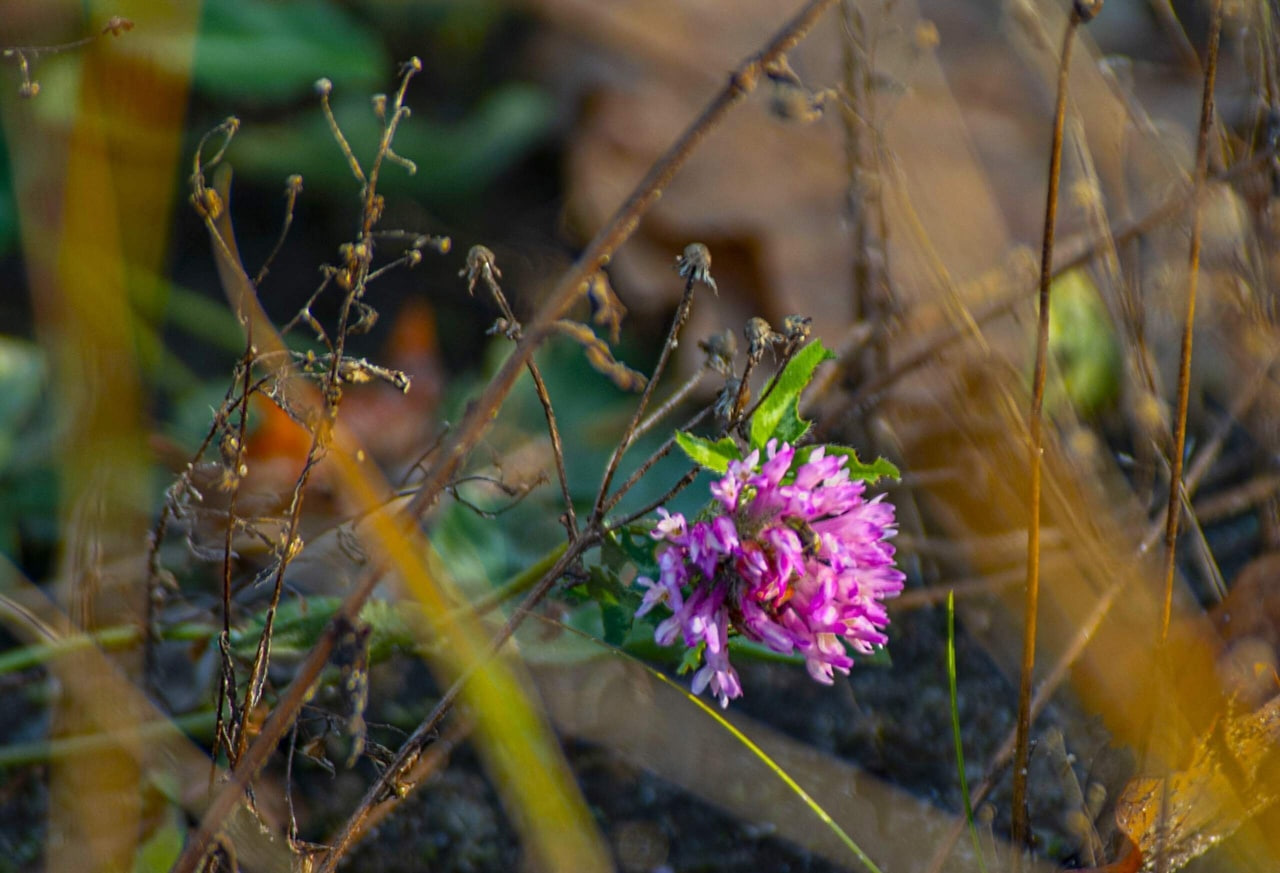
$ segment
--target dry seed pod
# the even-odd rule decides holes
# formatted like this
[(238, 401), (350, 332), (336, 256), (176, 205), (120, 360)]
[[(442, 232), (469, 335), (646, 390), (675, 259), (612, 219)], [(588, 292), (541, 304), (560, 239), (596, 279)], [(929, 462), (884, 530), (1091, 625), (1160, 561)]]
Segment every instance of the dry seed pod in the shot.
[(711, 257), (709, 250), (704, 244), (695, 242), (687, 245), (682, 254), (676, 258), (676, 269), (678, 274), (691, 282), (698, 281), (704, 283), (718, 293), (716, 282), (710, 273)]
[(784, 334), (789, 344), (798, 344), (806, 340), (811, 335), (812, 317), (794, 314), (784, 317)]
[(759, 360), (765, 349), (785, 340), (782, 335), (774, 331), (772, 327), (765, 319), (758, 317), (753, 317), (747, 323), (744, 329), (744, 334), (748, 342), (748, 356), (753, 360)]
[(109, 18), (103, 28), (102, 33), (104, 34), (109, 33), (114, 36), (118, 37), (121, 33), (133, 30), (134, 24), (132, 20), (122, 16), (116, 15)]
[(466, 265), (463, 270), (459, 271), (459, 276), (467, 279), (469, 293), (474, 294), (475, 285), (482, 277), (488, 284), (502, 278), (502, 274), (496, 264), (496, 258), (493, 252), (485, 246), (477, 244), (469, 250), (466, 260)]
[(699, 348), (707, 354), (709, 367), (724, 376), (731, 376), (733, 372), (733, 361), (736, 355), (737, 349), (736, 334), (727, 329), (699, 341)]
[[(717, 397), (714, 406), (714, 412), (718, 421), (722, 424), (729, 422), (733, 414), (734, 409), (737, 403), (741, 387), (741, 380), (735, 376), (727, 379), (723, 388)], [(748, 387), (747, 395), (744, 399), (744, 404), (750, 402), (750, 392)]]
[(1093, 19), (1101, 10), (1103, 5), (1103, 0), (1075, 0), (1073, 7), (1073, 13), (1081, 23), (1087, 23)]

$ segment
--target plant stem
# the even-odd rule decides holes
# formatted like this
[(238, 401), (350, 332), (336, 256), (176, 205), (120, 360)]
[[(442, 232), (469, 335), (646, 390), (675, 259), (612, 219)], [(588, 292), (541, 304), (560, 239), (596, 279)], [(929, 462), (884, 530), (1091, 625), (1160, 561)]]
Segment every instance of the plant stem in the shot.
[(683, 294), (660, 354), (631, 419), (609, 461), (600, 486), (591, 520), (593, 527), (599, 524), (605, 512), (610, 487), (622, 458), (636, 436), (643, 415), (672, 352), (677, 346), (680, 333), (688, 319), (691, 309), (695, 279), (692, 272), (686, 281)]
[[(1173, 195), (1142, 217), (1105, 237), (1089, 238), (1075, 244), (1054, 268), (1054, 277), (1087, 263), (1096, 257), (1100, 245), (1119, 245), (1139, 239), (1178, 213), (1191, 200), (1192, 192), (1185, 191)], [(890, 369), (866, 381), (854, 393), (848, 402), (851, 408), (856, 409), (870, 405), (885, 391), (904, 376), (926, 363), (935, 361), (940, 351), (970, 333), (970, 324), (953, 324), (938, 332), (935, 338), (904, 357)], [(973, 324), (984, 325), (1012, 311), (1029, 292), (1020, 288), (984, 305), (973, 316)], [(1235, 164), (1215, 177), (1216, 181), (1229, 181), (1256, 170), (1275, 158), (1275, 148), (1268, 147)], [(861, 342), (870, 342), (874, 337), (868, 337)]]
[(1160, 643), (1167, 641), (1172, 609), (1173, 584), (1176, 562), (1176, 547), (1181, 513), (1183, 456), (1185, 452), (1186, 425), (1189, 397), (1190, 371), (1202, 232), (1201, 202), (1207, 177), (1209, 135), (1212, 125), (1214, 87), (1223, 14), (1223, 0), (1214, 0), (1201, 106), (1192, 205), (1192, 219), (1189, 263), (1188, 292), (1181, 345), (1170, 481), (1165, 537), (1164, 594), (1160, 628)]
[(958, 705), (957, 669), (955, 647), (955, 615), (954, 592), (949, 590), (947, 597), (947, 670), (952, 728), (956, 757), (958, 778), (961, 790), (965, 817), (970, 832), (975, 853), (981, 873), (987, 873), (974, 818), (964, 759), (962, 736)]
[[(1054, 664), (1045, 675), (1031, 703), (1032, 718), (1041, 713), (1094, 636), (1113, 605), (1136, 573), (1118, 567), (1114, 577)], [(1016, 734), (1008, 734), (991, 759), (982, 782), (973, 793), (973, 802), (980, 804), (988, 798), (1012, 759), (1015, 747)], [(1229, 430), (1224, 428), (1201, 448), (1187, 475), (1185, 489), (1189, 497), (1195, 494), (1211, 466), (1208, 460), (1218, 454)], [(1275, 361), (1273, 356), (1265, 362), (1248, 382), (1246, 388), (1233, 404), (1228, 419), (1237, 420), (1246, 413), (1258, 396)], [(952, 849), (965, 828), (965, 822), (959, 821), (948, 833), (937, 849), (927, 869), (928, 873), (941, 873)], [(1160, 519), (1149, 527), (1135, 550), (1135, 557), (1140, 559), (1160, 540), (1165, 523)]]
[(1018, 703), (1016, 743), (1014, 762), (1012, 810), (1012, 841), (1018, 858), (1027, 842), (1028, 828), (1026, 802), (1029, 750), (1031, 689), (1034, 670), (1039, 588), (1041, 495), (1042, 485), (1043, 404), (1047, 367), (1051, 285), (1053, 276), (1053, 252), (1071, 50), (1076, 32), (1083, 19), (1078, 1), (1073, 5), (1064, 34), (1058, 75), (1040, 268), (1038, 331), (1030, 416), (1028, 526), (1024, 616), (1024, 632)]
[(216, 715), (212, 708), (167, 719), (145, 721), (124, 732), (112, 732), (78, 735), (19, 743), (0, 747), (0, 771), (8, 768), (48, 762), (52, 760), (98, 752), (130, 742), (180, 733), (203, 738), (211, 735)]
[[(425, 472), (422, 486), (406, 508), (407, 514), (418, 516), (431, 505), (489, 427), (529, 356), (554, 331), (554, 323), (581, 294), (585, 282), (608, 262), (615, 251), (637, 229), (640, 220), (700, 144), (731, 110), (756, 88), (766, 66), (777, 61), (801, 41), (836, 0), (811, 0), (773, 36), (761, 51), (744, 61), (694, 122), (646, 174), (631, 195), (593, 239), (571, 269), (560, 280), (521, 341), (470, 408), (470, 412), (442, 444)], [(327, 662), (343, 623), (352, 621), (377, 584), (387, 565), (380, 561), (356, 583), (334, 619), (303, 662), (233, 774), (217, 793), (173, 869), (173, 873), (192, 873), (209, 848), (223, 821), (241, 801), (244, 793), (286, 733)], [(215, 250), (223, 269), (236, 264), (235, 255), (225, 248), (225, 240), (214, 234)], [(530, 604), (549, 590), (553, 580), (537, 586), (513, 619), (520, 620)], [(238, 285), (248, 282), (241, 267), (229, 280)], [(452, 687), (453, 697), (466, 679), (464, 675)], [(576, 542), (586, 544), (587, 534)]]

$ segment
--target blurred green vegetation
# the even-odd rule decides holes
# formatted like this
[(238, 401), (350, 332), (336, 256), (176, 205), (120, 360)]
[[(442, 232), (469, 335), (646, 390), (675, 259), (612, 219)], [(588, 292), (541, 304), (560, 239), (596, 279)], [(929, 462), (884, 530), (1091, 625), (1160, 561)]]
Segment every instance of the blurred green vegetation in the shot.
[[(552, 114), (551, 97), (535, 85), (512, 80), (509, 64), (494, 72), (492, 58), (511, 46), (513, 13), (497, 3), (470, 0), (346, 3), (335, 0), (208, 0), (203, 4), (191, 82), (193, 91), (181, 166), (186, 173), (195, 143), (206, 129), (230, 114), (245, 120), (227, 158), (236, 171), (237, 197), (251, 197), (257, 189), (276, 199), (283, 180), (293, 173), (303, 174), (311, 213), (348, 209), (355, 183), (321, 113), (313, 83), (322, 76), (334, 82), (333, 108), (358, 157), (371, 158), (381, 129), (369, 98), (393, 84), (398, 64), (414, 53), (424, 58), (426, 71), (408, 92), (415, 114), (398, 132), (397, 151), (418, 165), (413, 176), (397, 167), (383, 175), (382, 189), (391, 201), (418, 200), (429, 211), (479, 195), (547, 136)], [(51, 551), (58, 539), (56, 424), (50, 411), (48, 363), (43, 349), (28, 340), (30, 325), (4, 325), (0, 346), (0, 487), (7, 496), (0, 504), (0, 551), (23, 564), (22, 553)], [(225, 390), (227, 373), (194, 366), (186, 339), (227, 364), (241, 352), (242, 330), (220, 297), (155, 276), (161, 306), (135, 310), (158, 430), (188, 449), (199, 443)], [(76, 67), (67, 55), (40, 61), (41, 95), (25, 105), (43, 121), (69, 127), (76, 111)], [(15, 179), (4, 139), (0, 136), (0, 258), (21, 259)], [(177, 267), (190, 275), (207, 274), (212, 261), (202, 238), (180, 241)], [(161, 63), (183, 64), (177, 45), (160, 44)], [(163, 332), (176, 328), (182, 347)], [(299, 334), (291, 338), (306, 346), (309, 337)], [(179, 210), (189, 208), (181, 195)]]
[(355, 183), (313, 95), (314, 82), (324, 76), (334, 83), (334, 113), (359, 159), (373, 155), (381, 128), (371, 109), (370, 97), (386, 88), (397, 64), (405, 60), (395, 42), (402, 39), (426, 63), (426, 75), (411, 90), (408, 101), (418, 113), (397, 135), (397, 151), (417, 164), (417, 174), (389, 173), (382, 184), (386, 194), (403, 192), (431, 200), (453, 200), (474, 196), (546, 134), (553, 113), (550, 97), (534, 85), (511, 81), (486, 83), (476, 94), (451, 92), (456, 75), (483, 82), (491, 38), (499, 38), (504, 13), (495, 5), (482, 2), (374, 3), (360, 8), (360, 14), (332, 0), (305, 0), (268, 4), (244, 0), (215, 0), (206, 4), (196, 51), (194, 86), (200, 97), (232, 114), (251, 113), (256, 119), (237, 135), (231, 159), (240, 177), (274, 187), (290, 174), (301, 173), (311, 190), (342, 197)]
[(47, 545), (53, 543), (56, 535), (57, 494), (55, 486), (53, 440), (55, 422), (44, 399), (48, 386), (48, 371), (44, 353), (36, 343), (12, 337), (0, 337), (0, 492), (6, 496), (0, 503), (0, 554), (19, 560), (24, 539)]
[[(417, 163), (417, 174), (389, 173), (383, 186), (387, 194), (405, 193), (431, 201), (454, 201), (475, 196), (546, 136), (554, 109), (549, 95), (533, 84), (496, 77), (490, 70), (497, 43), (509, 38), (505, 25), (513, 13), (485, 0), (427, 0), (419, 3), (375, 2), (353, 6), (332, 0), (294, 0), (266, 3), (249, 0), (208, 0), (203, 4), (192, 82), (196, 102), (187, 137), (192, 145), (209, 125), (230, 114), (247, 118), (230, 158), (241, 181), (277, 188), (288, 175), (301, 172), (311, 192), (333, 198), (346, 196), (353, 182), (314, 99), (314, 82), (323, 76), (334, 82), (334, 110), (359, 157), (371, 156), (380, 130), (369, 100), (392, 82), (397, 64), (413, 53), (423, 57), (428, 72), (408, 96), (416, 117), (399, 133), (397, 151)], [(32, 108), (44, 117), (68, 120), (75, 102), (54, 96), (74, 92), (73, 67), (52, 62), (40, 65), (43, 92)], [(18, 220), (8, 153), (0, 140), (0, 257), (16, 253)]]
[(1050, 306), (1049, 348), (1052, 359), (1056, 364), (1060, 378), (1049, 383), (1046, 390), (1045, 407), (1053, 413), (1069, 405), (1086, 418), (1094, 418), (1115, 406), (1123, 375), (1120, 345), (1110, 314), (1095, 284), (1085, 270), (1077, 269), (1065, 273), (1054, 281)]

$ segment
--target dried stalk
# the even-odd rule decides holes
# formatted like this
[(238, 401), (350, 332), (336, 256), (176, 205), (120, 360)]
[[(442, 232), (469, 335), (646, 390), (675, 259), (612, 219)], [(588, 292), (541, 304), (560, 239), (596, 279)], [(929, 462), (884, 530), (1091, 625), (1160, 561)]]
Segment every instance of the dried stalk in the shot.
[[(783, 26), (760, 52), (745, 61), (678, 141), (656, 162), (624, 204), (595, 237), (567, 274), (562, 278), (520, 342), (472, 406), (469, 413), (438, 449), (417, 493), (406, 508), (407, 515), (417, 516), (433, 503), (487, 429), (532, 352), (554, 331), (554, 324), (581, 293), (586, 284), (636, 228), (642, 215), (657, 201), (666, 186), (710, 132), (721, 122), (728, 112), (756, 88), (766, 66), (775, 62), (801, 41), (835, 0), (810, 0), (796, 16)], [(174, 873), (192, 873), (214, 841), (214, 836), (286, 733), (327, 662), (342, 624), (354, 620), (386, 569), (380, 562), (356, 583), (335, 616), (303, 662), (231, 778), (216, 795), (173, 869)], [(525, 603), (535, 603), (548, 591), (564, 567), (559, 566), (532, 590)], [(510, 620), (494, 643), (500, 645), (515, 629)], [(450, 704), (466, 679), (461, 677), (445, 696)], [(524, 616), (524, 607), (511, 618), (515, 622)], [(577, 542), (584, 548), (589, 545), (585, 536)], [(215, 236), (215, 249), (225, 249), (219, 245), (220, 237)], [(218, 251), (225, 258), (230, 252)]]
[(1183, 456), (1185, 451), (1186, 423), (1188, 408), (1194, 321), (1199, 271), (1202, 230), (1201, 202), (1207, 178), (1209, 136), (1212, 125), (1214, 88), (1223, 15), (1223, 0), (1214, 0), (1199, 125), (1192, 205), (1192, 220), (1189, 262), (1188, 293), (1180, 350), (1177, 402), (1174, 426), (1170, 484), (1165, 537), (1164, 596), (1160, 627), (1160, 642), (1167, 640), (1172, 608), (1172, 597), (1182, 493)]
[(1024, 608), (1024, 632), (1019, 689), (1012, 803), (1012, 841), (1018, 854), (1026, 844), (1028, 833), (1026, 801), (1029, 749), (1031, 689), (1035, 661), (1040, 561), (1040, 526), (1042, 481), (1043, 405), (1047, 366), (1054, 237), (1057, 210), (1071, 50), (1078, 25), (1094, 17), (1102, 2), (1086, 7), (1082, 0), (1076, 0), (1071, 11), (1063, 39), (1058, 76), (1040, 269), (1038, 332), (1030, 416), (1027, 563)]

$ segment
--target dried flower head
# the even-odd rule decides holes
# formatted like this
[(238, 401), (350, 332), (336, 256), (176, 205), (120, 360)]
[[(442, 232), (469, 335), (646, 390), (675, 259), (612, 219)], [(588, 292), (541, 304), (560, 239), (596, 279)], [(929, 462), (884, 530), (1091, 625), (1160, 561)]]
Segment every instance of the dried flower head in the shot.
[[(734, 410), (738, 403), (739, 395), (742, 391), (742, 379), (730, 375), (726, 380), (724, 386), (718, 395), (713, 407), (717, 422), (724, 426), (732, 420)], [(749, 402), (749, 386), (743, 399), (743, 403)]]
[(131, 31), (134, 27), (134, 21), (125, 17), (116, 15), (109, 18), (103, 28), (101, 33), (105, 34), (109, 33), (116, 38), (125, 32)]
[(713, 511), (693, 523), (663, 509), (651, 536), (665, 544), (658, 554), (659, 579), (643, 577), (636, 581), (646, 590), (638, 615), (661, 603), (673, 612), (655, 630), (655, 641), (666, 646), (680, 638), (691, 649), (701, 648), (704, 662), (691, 683), (696, 694), (709, 687), (723, 706), (743, 692), (738, 676), (729, 662), (728, 639), (734, 632), (783, 654), (800, 653), (813, 679), (831, 685), (835, 670), (847, 674), (854, 661), (850, 651), (866, 655), (886, 644), (887, 613), (883, 601), (900, 593), (905, 576), (893, 563), (894, 506), (880, 497), (864, 499), (865, 483), (850, 478), (845, 455), (827, 454), (823, 446), (799, 455), (794, 445), (769, 441), (762, 464), (759, 450), (729, 464), (726, 476), (711, 485)]
[(772, 86), (772, 95), (769, 102), (769, 109), (774, 116), (782, 120), (804, 123), (812, 123), (822, 118), (826, 102), (837, 98), (837, 93), (832, 89), (812, 91), (806, 87), (785, 56), (781, 56), (765, 65), (764, 71)]
[(1088, 23), (1100, 12), (1103, 5), (1103, 0), (1075, 0), (1073, 7), (1073, 14), (1078, 18), (1081, 23)]
[(724, 376), (728, 377), (733, 375), (733, 362), (737, 352), (737, 342), (735, 334), (731, 330), (727, 329), (698, 341), (698, 346), (707, 356), (707, 366)]
[(763, 354), (764, 350), (784, 341), (785, 337), (773, 330), (772, 326), (765, 319), (758, 317), (750, 318), (744, 328), (744, 335), (748, 342), (748, 355), (757, 362)]
[(464, 269), (459, 271), (459, 276), (467, 278), (468, 292), (474, 294), (476, 283), (482, 279), (488, 284), (492, 284), (503, 276), (496, 263), (496, 257), (490, 249), (482, 245), (474, 245), (468, 252)]
[(711, 257), (709, 250), (704, 244), (695, 242), (687, 245), (682, 254), (676, 258), (676, 269), (678, 274), (691, 282), (699, 281), (710, 287), (718, 293), (716, 282), (710, 273)]
[(811, 333), (812, 325), (812, 317), (794, 314), (784, 317), (784, 334), (789, 345), (798, 345), (808, 339)]

